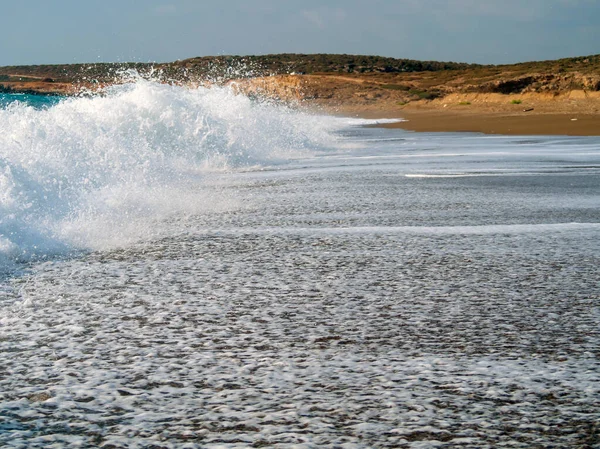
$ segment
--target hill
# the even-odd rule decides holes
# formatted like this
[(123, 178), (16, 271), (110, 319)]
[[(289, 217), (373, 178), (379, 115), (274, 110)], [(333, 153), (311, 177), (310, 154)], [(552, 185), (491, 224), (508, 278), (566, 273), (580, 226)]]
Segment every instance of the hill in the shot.
[(166, 82), (193, 86), (235, 82), (236, 89), (255, 96), (267, 96), (342, 113), (394, 111), (418, 108), (448, 109), (512, 113), (534, 110), (541, 113), (560, 112), (600, 113), (600, 55), (583, 56), (549, 61), (538, 61), (507, 65), (482, 65), (451, 62), (421, 61), (373, 56), (314, 54), (279, 54), (256, 56), (219, 56), (199, 57), (166, 63), (86, 64), (22, 66), (0, 67), (0, 91), (33, 92), (43, 94), (76, 94), (84, 89), (93, 90), (128, 79), (131, 71)]

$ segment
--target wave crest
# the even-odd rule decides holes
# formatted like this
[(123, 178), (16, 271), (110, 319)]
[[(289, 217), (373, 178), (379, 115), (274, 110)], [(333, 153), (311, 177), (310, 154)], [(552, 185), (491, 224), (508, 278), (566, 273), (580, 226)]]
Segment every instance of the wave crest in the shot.
[[(335, 140), (334, 132), (343, 126), (343, 122), (305, 114), (271, 102), (253, 100), (226, 87), (191, 89), (139, 79), (131, 83), (110, 87), (101, 95), (65, 99), (52, 107), (37, 109), (19, 101), (0, 109), (0, 261), (0, 267), (8, 267), (10, 261), (25, 261), (74, 249), (103, 247), (108, 239), (90, 231), (91, 227), (111, 227), (110, 245), (118, 245), (126, 241), (117, 233), (145, 217), (197, 209), (197, 202), (174, 200), (197, 195), (197, 184), (192, 186), (205, 172), (276, 164), (331, 146)], [(137, 228), (133, 234), (144, 234)]]

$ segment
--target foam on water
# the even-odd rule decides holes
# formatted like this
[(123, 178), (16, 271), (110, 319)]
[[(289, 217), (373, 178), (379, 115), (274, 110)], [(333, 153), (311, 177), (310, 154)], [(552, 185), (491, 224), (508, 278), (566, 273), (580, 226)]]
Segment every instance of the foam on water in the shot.
[(351, 126), (365, 126), (374, 125), (389, 124), (398, 123), (406, 121), (406, 120), (399, 118), (395, 118), (387, 119), (383, 118), (377, 119), (352, 118), (351, 118), (345, 118), (346, 123)]
[(474, 226), (382, 226), (330, 227), (306, 228), (293, 226), (272, 228), (264, 227), (257, 229), (253, 228), (239, 229), (221, 229), (215, 232), (210, 230), (198, 231), (198, 233), (212, 234), (221, 236), (250, 234), (255, 235), (284, 235), (288, 234), (295, 235), (333, 235), (337, 234), (344, 235), (383, 235), (402, 234), (430, 236), (465, 235), (492, 235), (501, 234), (505, 235), (538, 234), (546, 233), (550, 234), (571, 233), (593, 231), (600, 231), (600, 223), (545, 223), (539, 224), (486, 225)]
[(0, 110), (0, 270), (10, 270), (14, 264), (81, 249), (94, 249), (124, 245), (130, 241), (151, 235), (155, 230), (150, 221), (176, 213), (196, 213), (201, 209), (232, 207), (228, 200), (203, 193), (199, 186), (207, 172), (271, 165), (329, 146), (333, 141), (332, 131), (346, 125), (345, 121), (307, 115), (276, 104), (254, 101), (227, 88), (206, 88), (190, 89), (141, 80), (110, 88), (100, 96), (65, 99), (54, 106), (34, 107), (24, 101), (5, 101)]
[[(346, 120), (306, 116), (273, 105), (253, 103), (226, 90), (193, 91), (141, 82), (110, 91), (105, 97), (70, 100), (42, 111), (15, 104), (0, 114), (2, 252), (25, 259), (49, 253), (80, 249), (122, 247), (38, 263), (0, 287), (0, 446), (15, 448), (175, 447), (204, 448), (462, 447), (467, 448), (592, 447), (598, 440), (600, 384), (599, 282), (600, 278), (600, 147), (598, 138), (535, 138), (413, 133), (381, 128), (351, 128)], [(499, 174), (456, 178), (406, 177), (410, 174), (458, 174)]]

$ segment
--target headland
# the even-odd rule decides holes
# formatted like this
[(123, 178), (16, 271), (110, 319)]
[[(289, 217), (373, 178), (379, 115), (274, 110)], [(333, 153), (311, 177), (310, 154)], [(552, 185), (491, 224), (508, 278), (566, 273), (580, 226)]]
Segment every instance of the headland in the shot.
[(123, 82), (131, 71), (165, 82), (193, 86), (215, 84), (232, 84), (240, 91), (250, 95), (272, 98), (311, 110), (335, 114), (376, 118), (405, 118), (405, 122), (385, 125), (416, 131), (467, 131), (503, 134), (531, 134), (600, 135), (600, 55), (503, 65), (485, 65), (387, 58), (374, 56), (281, 54), (277, 55), (201, 57), (167, 63), (83, 64), (0, 67), (0, 92), (22, 92), (52, 95), (71, 95), (98, 90), (115, 83)]

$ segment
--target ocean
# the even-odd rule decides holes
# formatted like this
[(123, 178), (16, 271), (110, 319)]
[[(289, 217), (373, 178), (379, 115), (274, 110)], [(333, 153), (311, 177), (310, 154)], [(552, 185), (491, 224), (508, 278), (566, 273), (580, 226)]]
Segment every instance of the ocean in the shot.
[(600, 238), (600, 137), (520, 136), (411, 132), (374, 127), (379, 121), (310, 114), (272, 102), (247, 98), (227, 88), (189, 89), (141, 80), (107, 89), (102, 95), (71, 98), (0, 95), (0, 447), (218, 448), (276, 447), (280, 448), (593, 447), (600, 444)]

